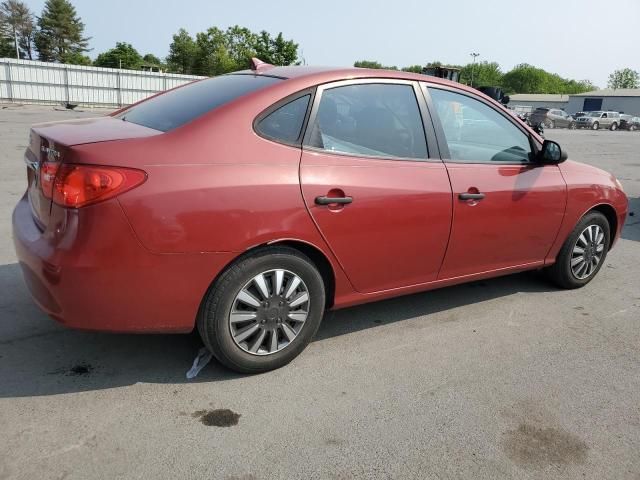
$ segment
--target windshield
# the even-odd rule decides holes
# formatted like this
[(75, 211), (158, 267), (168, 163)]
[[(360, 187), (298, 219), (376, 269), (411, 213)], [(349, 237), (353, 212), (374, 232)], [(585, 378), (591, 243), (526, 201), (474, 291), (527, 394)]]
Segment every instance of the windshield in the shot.
[(127, 121), (165, 132), (177, 128), (222, 105), (247, 94), (281, 81), (282, 79), (267, 76), (243, 75), (224, 75), (195, 82), (157, 96), (132, 107), (114, 117)]
[(592, 117), (600, 117), (602, 114), (602, 112), (598, 111), (596, 112), (589, 112), (587, 116)]

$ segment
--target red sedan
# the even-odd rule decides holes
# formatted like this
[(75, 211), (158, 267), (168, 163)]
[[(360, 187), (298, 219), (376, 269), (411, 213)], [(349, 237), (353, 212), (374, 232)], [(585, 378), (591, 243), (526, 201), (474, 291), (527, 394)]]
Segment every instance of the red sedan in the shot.
[(35, 125), (26, 154), (28, 189), (13, 213), (15, 246), (28, 288), (41, 308), (61, 323), (76, 328), (121, 332), (191, 332), (196, 325), (206, 345), (223, 364), (241, 372), (258, 372), (280, 367), (299, 355), (317, 331), (325, 310), (526, 270), (544, 269), (561, 288), (580, 288), (594, 278), (621, 231), (627, 211), (627, 199), (618, 180), (602, 170), (566, 159), (558, 143), (543, 140), (494, 101), (475, 90), (445, 80), (397, 71), (272, 66), (256, 62), (254, 69), (204, 80), (161, 94), (106, 117)]

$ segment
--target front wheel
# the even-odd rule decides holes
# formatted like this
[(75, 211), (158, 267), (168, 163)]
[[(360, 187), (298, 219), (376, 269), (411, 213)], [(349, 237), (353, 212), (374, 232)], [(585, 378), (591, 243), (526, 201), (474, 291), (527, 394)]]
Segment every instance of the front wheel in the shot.
[(574, 122), (572, 122), (570, 123), (568, 128), (572, 130), (575, 130), (576, 128), (576, 123)]
[(555, 128), (555, 122), (552, 120), (550, 120), (547, 125), (548, 128), (553, 129)]
[(310, 259), (296, 250), (286, 247), (270, 247), (259, 250), (235, 263), (224, 272), (207, 293), (198, 316), (198, 330), (206, 346), (222, 364), (233, 370), (243, 373), (258, 373), (278, 368), (287, 364), (303, 351), (315, 334), (321, 322), (325, 307), (325, 291), (322, 277)]
[(593, 131), (594, 130), (598, 130), (599, 128), (599, 124), (598, 122), (594, 122), (592, 126)]
[(570, 289), (582, 287), (591, 281), (598, 272), (605, 260), (610, 244), (610, 227), (606, 218), (602, 213), (593, 211), (587, 214), (576, 226), (563, 245), (556, 259), (556, 263), (546, 269), (550, 279), (560, 287)]

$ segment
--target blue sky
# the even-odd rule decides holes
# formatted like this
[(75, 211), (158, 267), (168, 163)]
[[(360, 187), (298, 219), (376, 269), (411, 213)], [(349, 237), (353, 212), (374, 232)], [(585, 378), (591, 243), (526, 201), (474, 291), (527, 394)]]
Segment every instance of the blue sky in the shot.
[[(517, 64), (526, 62), (570, 78), (591, 80), (601, 87), (605, 87), (609, 72), (627, 66), (640, 71), (638, 33), (640, 29), (640, 0), (440, 0), (327, 0), (321, 1), (287, 0), (237, 1), (199, 0), (71, 0), (86, 25), (86, 32), (91, 37), (92, 57), (122, 41), (132, 43), (140, 52), (165, 57), (173, 34), (182, 26), (192, 34), (214, 25), (223, 28), (236, 24), (258, 31), (281, 32), (298, 43), (307, 64), (349, 66), (357, 59), (374, 59), (386, 64), (402, 66), (438, 60), (447, 63), (467, 63), (471, 52), (481, 53), (479, 60), (497, 61), (506, 70)], [(26, 0), (27, 4), (39, 15), (45, 0)]]

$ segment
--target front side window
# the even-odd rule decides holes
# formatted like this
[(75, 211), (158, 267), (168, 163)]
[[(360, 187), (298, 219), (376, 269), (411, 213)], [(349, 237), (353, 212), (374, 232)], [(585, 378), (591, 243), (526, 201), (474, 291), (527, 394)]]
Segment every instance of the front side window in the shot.
[(489, 106), (471, 97), (449, 91), (430, 88), (429, 90), (438, 116), (443, 128), (451, 160), (479, 163), (494, 162), (519, 163), (530, 161), (531, 148), (529, 137), (504, 116)]
[(295, 143), (299, 138), (301, 132), (310, 98), (310, 95), (304, 95), (282, 106), (269, 114), (261, 120), (257, 125), (257, 130), (261, 135), (274, 140), (286, 143)]
[(370, 83), (348, 85), (325, 89), (320, 100), (309, 142), (310, 146), (333, 152), (363, 156), (427, 159), (427, 149), (423, 124), (413, 86), (405, 84)]

